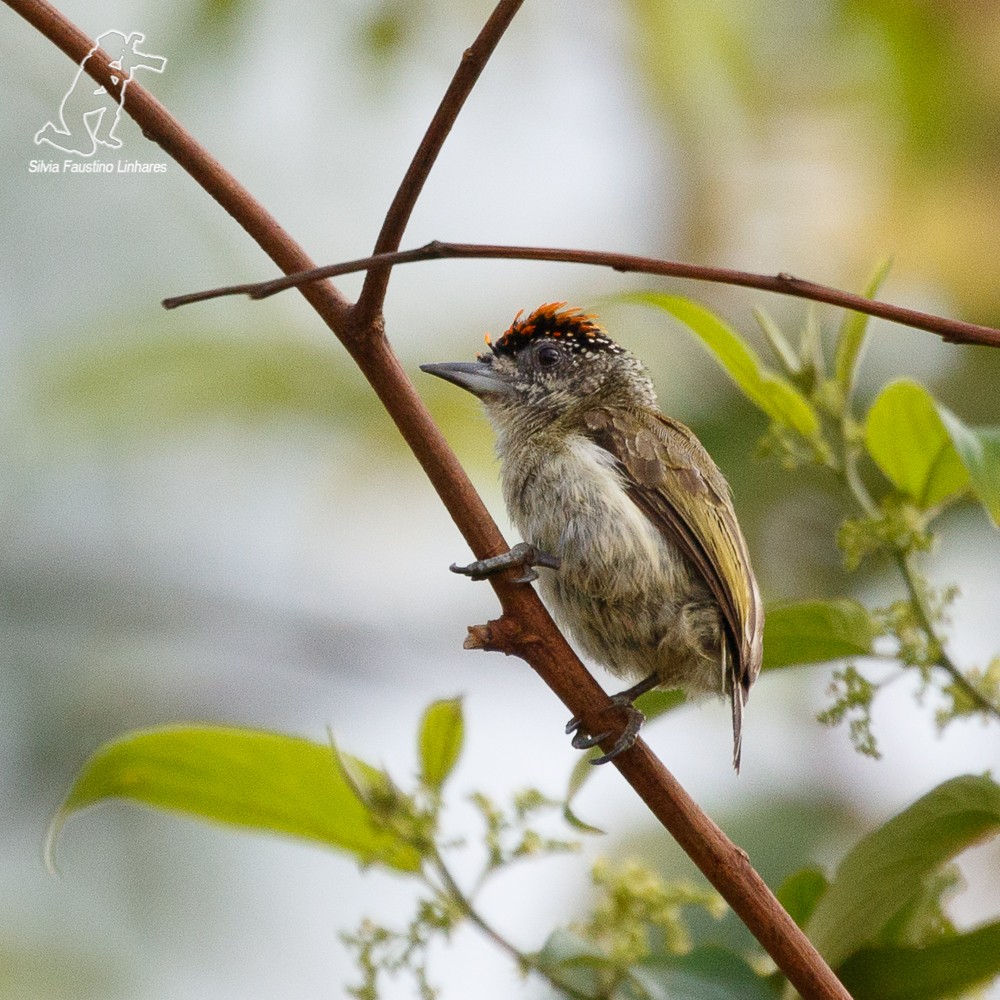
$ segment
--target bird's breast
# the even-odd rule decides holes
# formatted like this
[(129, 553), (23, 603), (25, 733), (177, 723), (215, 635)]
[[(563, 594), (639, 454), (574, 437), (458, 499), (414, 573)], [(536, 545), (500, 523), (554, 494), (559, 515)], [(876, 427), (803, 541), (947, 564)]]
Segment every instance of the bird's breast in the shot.
[(665, 600), (691, 586), (686, 565), (678, 550), (633, 502), (626, 490), (615, 456), (586, 437), (575, 435), (529, 460), (524, 456), (505, 456), (501, 469), (505, 499), (512, 518), (524, 539), (561, 559), (560, 589), (574, 589), (595, 596), (622, 600), (627, 594), (659, 591)]
[(585, 653), (620, 677), (637, 678), (661, 672), (665, 682), (708, 690), (718, 689), (718, 669), (706, 664), (683, 627), (686, 609), (703, 603), (709, 596), (705, 584), (672, 539), (632, 501), (615, 455), (582, 435), (565, 438), (544, 449), (535, 448), (516, 454), (501, 452), (501, 475), (509, 513), (524, 539), (561, 560), (558, 570), (540, 569), (540, 592), (559, 622), (570, 630)]

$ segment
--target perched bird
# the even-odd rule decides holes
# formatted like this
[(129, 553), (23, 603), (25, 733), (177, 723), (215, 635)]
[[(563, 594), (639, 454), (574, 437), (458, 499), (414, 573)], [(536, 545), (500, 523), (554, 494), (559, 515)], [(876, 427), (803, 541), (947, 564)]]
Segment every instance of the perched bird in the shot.
[[(526, 542), (498, 557), (451, 569), (479, 578), (515, 565), (526, 567), (522, 580), (538, 579), (542, 598), (585, 653), (618, 677), (638, 681), (613, 700), (630, 711), (629, 725), (602, 762), (632, 746), (643, 717), (630, 703), (653, 687), (680, 688), (691, 694), (729, 695), (732, 706), (735, 768), (739, 770), (743, 707), (762, 662), (763, 605), (726, 481), (691, 429), (659, 412), (651, 379), (640, 360), (610, 339), (592, 315), (553, 302), (520, 317), (474, 362), (426, 364), (421, 368), (480, 397), (494, 429), (504, 497), (511, 519)], [(611, 734), (586, 735), (579, 720), (571, 720), (566, 732), (576, 732), (574, 747), (590, 747)]]

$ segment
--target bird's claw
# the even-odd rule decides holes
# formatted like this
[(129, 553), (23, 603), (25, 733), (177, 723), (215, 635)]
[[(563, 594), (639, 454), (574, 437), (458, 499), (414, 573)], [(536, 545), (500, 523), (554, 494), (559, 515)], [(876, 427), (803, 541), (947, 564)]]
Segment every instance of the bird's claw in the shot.
[(571, 744), (575, 750), (585, 750), (597, 745), (612, 734), (610, 730), (597, 735), (588, 735), (585, 731), (581, 731), (582, 719), (578, 718), (573, 718), (567, 723), (566, 730), (567, 735), (573, 734)]
[(543, 551), (530, 544), (521, 542), (508, 551), (497, 556), (475, 561), (465, 566), (453, 564), (449, 567), (452, 572), (468, 576), (474, 580), (482, 580), (510, 568), (522, 567), (523, 573), (511, 582), (518, 583), (530, 583), (539, 577), (533, 566), (542, 566), (557, 570), (560, 565), (559, 558)]
[[(627, 719), (626, 724), (611, 750), (607, 753), (590, 761), (595, 766), (604, 764), (614, 759), (634, 745), (646, 716), (629, 701), (613, 696), (608, 711), (617, 708), (624, 709)], [(575, 717), (566, 724), (566, 735), (574, 734), (570, 744), (576, 749), (585, 750), (597, 745), (612, 734), (611, 730), (598, 734), (591, 735), (582, 729), (583, 721), (581, 717)]]

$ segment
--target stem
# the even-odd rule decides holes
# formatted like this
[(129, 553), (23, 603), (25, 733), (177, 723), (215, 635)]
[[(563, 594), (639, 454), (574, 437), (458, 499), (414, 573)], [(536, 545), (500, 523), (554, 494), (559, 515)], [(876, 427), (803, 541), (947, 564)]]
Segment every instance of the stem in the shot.
[[(397, 250), (417, 199), (448, 135), (490, 57), (522, 5), (523, 0), (501, 0), (472, 44), (464, 53), (460, 63), (419, 145), (388, 210), (374, 248), (374, 254), (378, 255)], [(356, 308), (356, 318), (361, 326), (367, 326), (381, 313), (391, 272), (391, 264), (383, 263), (368, 271)]]
[(957, 687), (972, 700), (979, 710), (992, 715), (1000, 720), (1000, 707), (993, 703), (968, 680), (964, 673), (952, 660), (945, 649), (943, 638), (939, 636), (922, 595), (916, 574), (912, 568), (910, 558), (906, 553), (897, 550), (894, 554), (896, 564), (902, 576), (919, 623), (925, 634), (939, 652), (934, 664), (947, 672)]
[(440, 854), (435, 849), (430, 859), (436, 872), (444, 887), (444, 892), (469, 920), (514, 960), (521, 969), (532, 971), (546, 980), (551, 986), (575, 1000), (594, 1000), (593, 996), (581, 992), (554, 977), (546, 970), (540, 966), (535, 958), (519, 949), (483, 918), (455, 880)]
[(874, 515), (877, 509), (862, 481), (857, 468), (858, 455), (856, 449), (845, 454), (843, 473), (845, 480), (850, 490), (865, 513), (870, 516)]
[(389, 265), (441, 259), (496, 259), (559, 262), (603, 266), (622, 272), (684, 278), (751, 288), (822, 302), (938, 334), (948, 341), (1000, 347), (1000, 330), (929, 314), (800, 279), (785, 273), (768, 275), (611, 252), (574, 249), (466, 244), (434, 241), (420, 248), (381, 254), (317, 268), (271, 281), (229, 286), (168, 298), (163, 303), (166, 308), (233, 294), (248, 294), (252, 298), (261, 298), (320, 279), (363, 271), (374, 272)]
[(487, 935), (490, 939), (515, 960), (518, 965), (523, 967), (531, 965), (531, 959), (485, 920), (462, 890), (445, 864), (439, 853), (435, 850), (431, 857), (432, 864), (443, 884), (445, 893), (458, 907), (466, 918)]
[(874, 517), (878, 511), (878, 507), (861, 478), (861, 474), (858, 470), (858, 460), (861, 456), (861, 449), (850, 429), (853, 419), (851, 415), (851, 401), (849, 393), (844, 402), (838, 425), (840, 429), (840, 438), (843, 443), (843, 475), (851, 494), (868, 517)]

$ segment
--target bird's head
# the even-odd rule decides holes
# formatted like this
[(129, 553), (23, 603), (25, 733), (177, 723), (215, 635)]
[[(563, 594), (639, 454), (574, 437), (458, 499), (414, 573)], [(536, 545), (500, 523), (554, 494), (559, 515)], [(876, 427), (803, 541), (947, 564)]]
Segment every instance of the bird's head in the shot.
[(656, 402), (651, 381), (641, 361), (610, 338), (591, 315), (557, 302), (543, 305), (523, 319), (521, 312), (497, 342), (485, 338), (489, 349), (480, 354), (475, 362), (423, 364), (420, 369), (456, 384), (482, 399), (491, 415), (499, 422), (528, 420), (536, 429), (558, 422), (570, 429), (593, 407), (655, 408)]

